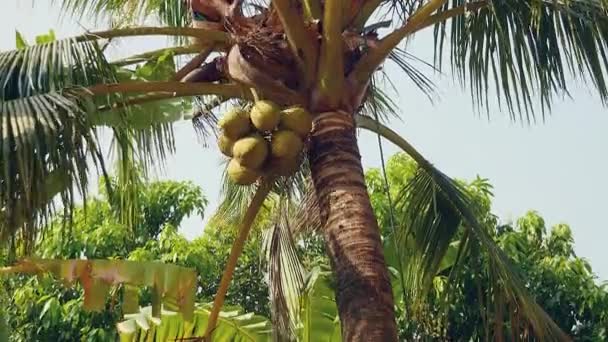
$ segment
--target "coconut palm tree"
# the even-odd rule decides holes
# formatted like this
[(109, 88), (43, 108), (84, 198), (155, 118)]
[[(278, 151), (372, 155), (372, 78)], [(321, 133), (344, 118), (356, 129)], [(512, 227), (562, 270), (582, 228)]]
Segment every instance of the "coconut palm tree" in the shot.
[[(424, 286), (437, 268), (461, 222), (467, 229), (462, 242), (476, 241), (491, 259), (503, 295), (531, 325), (534, 333), (542, 339), (566, 338), (529, 296), (505, 255), (495, 246), (467, 191), (435, 168), (402, 137), (386, 126), (386, 110), (391, 104), (377, 84), (384, 63), (391, 59), (425, 92), (432, 88), (430, 81), (412, 65), (402, 45), (423, 29), (433, 29), (437, 69), (448, 53), (455, 75), (471, 88), (474, 101), (487, 108), (492, 88), (514, 119), (531, 120), (537, 112), (550, 110), (553, 98), (568, 93), (566, 72), (589, 81), (604, 101), (608, 96), (605, 79), (608, 14), (603, 1), (481, 0), (369, 0), (365, 1), (273, 0), (269, 2), (216, 0), (187, 2), (175, 0), (55, 0), (66, 14), (110, 19), (113, 28), (0, 54), (2, 177), (0, 189), (3, 210), (0, 236), (15, 250), (29, 250), (56, 204), (52, 199), (58, 194), (68, 217), (75, 198), (74, 188), (86, 195), (89, 171), (94, 166), (104, 174), (106, 161), (98, 140), (96, 126), (111, 126), (125, 184), (117, 191), (126, 206), (137, 199), (131, 170), (135, 162), (146, 168), (173, 150), (170, 122), (182, 117), (167, 118), (166, 108), (156, 113), (155, 108), (175, 107), (177, 98), (189, 99), (202, 106), (194, 120), (202, 130), (209, 129), (215, 118), (208, 110), (228, 100), (244, 105), (261, 97), (283, 106), (301, 105), (313, 114), (314, 124), (306, 142), (306, 158), (295, 177), (262, 176), (254, 189), (226, 190), (230, 200), (250, 199), (210, 317), (206, 335), (211, 334), (234, 267), (251, 224), (269, 192), (289, 193), (287, 185), (306, 184), (300, 180), (309, 174), (311, 189), (302, 196), (308, 228), (317, 227), (322, 232), (336, 279), (336, 297), (343, 338), (348, 341), (374, 340), (391, 341), (397, 340), (393, 296), (377, 224), (366, 188), (357, 142), (356, 128), (371, 130), (399, 146), (417, 162), (420, 169), (405, 190), (410, 202), (406, 223), (408, 233), (401, 239), (413, 250), (417, 267), (411, 281)], [(120, 61), (108, 61), (104, 52), (107, 43), (126, 36), (173, 35), (177, 44), (165, 49), (145, 52)], [(148, 61), (172, 60), (177, 56), (189, 56), (183, 67), (160, 78), (128, 71), (125, 66)], [(138, 26), (145, 18), (155, 18), (163, 27)], [(380, 36), (379, 28), (390, 29), (390, 33)]]

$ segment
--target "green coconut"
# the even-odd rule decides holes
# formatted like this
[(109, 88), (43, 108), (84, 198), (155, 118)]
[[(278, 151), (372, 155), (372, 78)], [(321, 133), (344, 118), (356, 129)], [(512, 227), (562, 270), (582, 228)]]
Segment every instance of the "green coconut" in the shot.
[(234, 143), (232, 151), (233, 157), (237, 159), (242, 166), (254, 169), (258, 169), (265, 161), (268, 154), (268, 145), (262, 136), (255, 134), (239, 139)]
[(293, 158), (297, 156), (302, 151), (303, 147), (303, 143), (301, 139), (295, 132), (288, 130), (281, 130), (276, 132), (272, 134), (271, 149), (271, 153), (273, 157), (280, 158)]
[(222, 134), (224, 133), (220, 134), (217, 141), (219, 150), (226, 156), (229, 157), (233, 157), (232, 150), (235, 142), (224, 134)]
[(295, 157), (271, 158), (268, 164), (268, 172), (275, 175), (282, 176), (289, 176), (296, 172), (299, 166), (299, 159), (297, 156)]
[(279, 106), (273, 102), (265, 100), (255, 102), (253, 106), (250, 113), (251, 120), (254, 126), (260, 131), (270, 131), (275, 129), (279, 123), (281, 114)]
[(293, 107), (285, 109), (281, 113), (280, 124), (281, 128), (287, 129), (293, 131), (303, 138), (307, 136), (312, 129), (312, 117), (308, 111), (301, 107)]
[(236, 140), (246, 135), (251, 129), (249, 115), (249, 113), (245, 111), (240, 108), (235, 107), (225, 113), (218, 123), (218, 126), (222, 129), (224, 134), (232, 140)]
[(249, 185), (254, 183), (260, 176), (257, 170), (243, 166), (235, 159), (231, 159), (227, 167), (227, 173), (229, 177), (235, 184), (242, 185)]

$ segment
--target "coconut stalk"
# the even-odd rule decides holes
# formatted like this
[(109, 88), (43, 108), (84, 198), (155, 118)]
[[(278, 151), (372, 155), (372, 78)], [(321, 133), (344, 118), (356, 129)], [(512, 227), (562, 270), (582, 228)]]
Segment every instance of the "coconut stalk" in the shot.
[(264, 202), (273, 187), (274, 179), (270, 178), (263, 178), (260, 183), (259, 186), (250, 203), (239, 227), (238, 234), (232, 246), (230, 255), (226, 265), (214, 300), (213, 307), (210, 313), (208, 322), (204, 337), (204, 341), (211, 341), (211, 335), (216, 325), (218, 316), (225, 299), (225, 297), (234, 274), (234, 272), (238, 259), (242, 253), (245, 243), (254, 221)]

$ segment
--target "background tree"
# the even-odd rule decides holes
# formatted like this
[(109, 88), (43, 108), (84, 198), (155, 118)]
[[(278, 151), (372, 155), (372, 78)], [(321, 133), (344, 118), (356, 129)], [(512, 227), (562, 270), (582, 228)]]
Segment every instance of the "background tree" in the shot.
[[(408, 63), (398, 45), (418, 31), (434, 25), (438, 67), (448, 44), (455, 73), (470, 83), (476, 103), (487, 104), (492, 81), (514, 118), (531, 118), (534, 112), (532, 94), (539, 94), (542, 109), (549, 109), (554, 96), (568, 93), (564, 73), (567, 69), (590, 79), (603, 100), (607, 96), (604, 71), (606, 9), (602, 4), (585, 0), (560, 3), (513, 0), (469, 3), (438, 0), (407, 2), (400, 1), (316, 2), (311, 0), (298, 3), (276, 0), (265, 6), (251, 6), (246, 2), (211, 1), (199, 14), (220, 24), (197, 29), (185, 28), (192, 17), (188, 6), (182, 1), (65, 1), (60, 2), (67, 13), (112, 17), (112, 23), (132, 23), (151, 15), (177, 28), (118, 28), (2, 54), (0, 76), (3, 86), (1, 109), (7, 124), (2, 133), (4, 177), (1, 190), (4, 220), (1, 237), (15, 249), (29, 250), (36, 237), (38, 224), (53, 212), (52, 194), (59, 193), (69, 213), (75, 197), (71, 185), (86, 193), (90, 160), (105, 173), (103, 156), (95, 134), (95, 125), (105, 124), (112, 127), (122, 166), (120, 177), (126, 186), (133, 185), (129, 161), (139, 158), (144, 166), (162, 157), (171, 149), (171, 133), (164, 115), (145, 124), (146, 129), (135, 129), (133, 117), (122, 109), (180, 96), (211, 95), (248, 101), (257, 96), (276, 101), (282, 106), (299, 105), (313, 112), (315, 124), (307, 142), (307, 166), (300, 170), (311, 174), (318, 218), (337, 281), (336, 297), (345, 340), (397, 340), (394, 301), (379, 232), (367, 192), (357, 146), (356, 127), (372, 130), (401, 146), (420, 166), (405, 192), (407, 234), (403, 236), (412, 247), (416, 262), (407, 276), (417, 287), (429, 284), (461, 223), (469, 230), (462, 237), (461, 250), (476, 242), (486, 253), (501, 285), (496, 289), (512, 308), (518, 308), (539, 338), (565, 339), (543, 310), (535, 304), (507, 257), (494, 245), (487, 223), (467, 190), (437, 170), (406, 141), (379, 122), (383, 98), (374, 77), (387, 57), (393, 60), (426, 92), (430, 83)], [(197, 37), (198, 48), (183, 46), (132, 57), (131, 62), (148, 58), (172, 60), (171, 54), (199, 52), (174, 76), (158, 78), (121, 73), (114, 68), (130, 62), (108, 63), (97, 41), (127, 36), (160, 34)], [(248, 231), (258, 209), (275, 184), (273, 177), (263, 177), (249, 208), (220, 285), (206, 334), (210, 334)], [(365, 24), (388, 8), (393, 20), (388, 26), (397, 28), (380, 39), (376, 31), (386, 23)], [(132, 206), (137, 200), (134, 189), (119, 202)], [(221, 55), (209, 63), (204, 63), (212, 51)], [(54, 174), (58, 184), (47, 184)], [(211, 117), (201, 114), (199, 124)]]
[[(213, 298), (221, 272), (231, 245), (234, 229), (220, 229), (210, 225), (206, 227), (204, 236), (189, 242), (177, 231), (183, 219), (190, 215), (202, 216), (207, 203), (201, 189), (188, 182), (158, 181), (145, 184), (140, 198), (138, 226), (132, 229), (120, 221), (120, 206), (108, 199), (104, 186), (100, 187), (102, 195), (87, 202), (86, 207), (77, 207), (73, 214), (73, 225), (67, 228), (63, 223), (63, 216), (57, 216), (36, 249), (38, 257), (64, 259), (80, 258), (95, 259), (125, 259), (141, 261), (160, 261), (194, 268), (198, 274), (196, 300), (202, 303), (210, 302)], [(24, 276), (2, 279), (2, 301), (4, 305), (4, 318), (8, 319), (11, 341), (116, 341), (115, 324), (123, 320), (122, 301), (123, 292), (117, 291), (107, 302), (102, 312), (86, 312), (83, 307), (83, 295), (81, 287), (64, 286), (48, 275), (35, 278)], [(268, 292), (263, 273), (263, 259), (261, 255), (261, 237), (258, 232), (247, 245), (235, 274), (235, 280), (227, 297), (230, 303), (237, 304), (245, 310), (269, 316)], [(150, 294), (144, 291), (140, 303), (145, 306), (150, 304)]]
[[(429, 287), (421, 292), (402, 291), (402, 283), (409, 284), (407, 277), (401, 280), (398, 272), (400, 266), (396, 257), (400, 254), (405, 255), (401, 268), (408, 270), (407, 262), (413, 258), (407, 245), (394, 244), (393, 234), (404, 228), (398, 226), (392, 229), (391, 216), (395, 216), (397, 221), (402, 217), (399, 202), (390, 206), (389, 198), (399, 198), (416, 171), (416, 164), (404, 154), (396, 154), (389, 159), (386, 166), (386, 173), (392, 197), (387, 196), (382, 169), (370, 169), (365, 173), (374, 209), (381, 225), (384, 244), (388, 262), (394, 273), (393, 284), (397, 306), (399, 335), (402, 340), (414, 340), (418, 338), (429, 338), (457, 340), (485, 340), (505, 337), (517, 340), (531, 338), (529, 329), (514, 310), (509, 315), (504, 302), (496, 301), (496, 282), (490, 266), (492, 261), (476, 246), (471, 247), (463, 257), (462, 266), (456, 264), (458, 246), (461, 242), (462, 234), (457, 234), (451, 242)], [(475, 197), (475, 202), (493, 228), (490, 235), (513, 261), (532, 295), (563, 330), (576, 340), (587, 341), (599, 341), (606, 338), (607, 326), (608, 283), (600, 284), (587, 261), (575, 255), (571, 230), (567, 224), (556, 224), (547, 235), (544, 219), (537, 213), (531, 210), (514, 223), (502, 223), (491, 213), (492, 187), (485, 179), (477, 178), (465, 185)]]

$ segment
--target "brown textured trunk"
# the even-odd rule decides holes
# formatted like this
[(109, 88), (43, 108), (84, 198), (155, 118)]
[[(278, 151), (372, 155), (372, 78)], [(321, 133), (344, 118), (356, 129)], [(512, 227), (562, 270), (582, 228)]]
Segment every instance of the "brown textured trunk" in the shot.
[(397, 337), (392, 292), (387, 268), (385, 263), (379, 231), (366, 188), (361, 160), (357, 144), (355, 126), (353, 116), (343, 111), (320, 113), (316, 118), (311, 138), (310, 157), (312, 176), (319, 202), (321, 223), (324, 227), (324, 237), (337, 281), (336, 296), (342, 327), (343, 341), (396, 341)]

